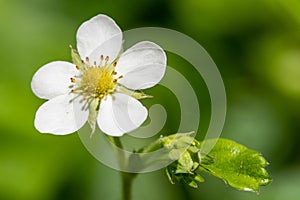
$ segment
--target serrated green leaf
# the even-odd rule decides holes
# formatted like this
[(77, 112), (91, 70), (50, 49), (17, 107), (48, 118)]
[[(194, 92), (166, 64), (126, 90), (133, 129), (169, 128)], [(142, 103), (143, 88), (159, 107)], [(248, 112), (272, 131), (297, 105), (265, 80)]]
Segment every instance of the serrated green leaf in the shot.
[(209, 163), (205, 162), (200, 162), (201, 169), (217, 177), (222, 179), (231, 186), (240, 190), (258, 192), (260, 186), (264, 186), (270, 183), (271, 179), (268, 173), (265, 168), (268, 164), (265, 158), (258, 151), (251, 150), (244, 146), (230, 140), (226, 139), (218, 139), (217, 143), (215, 139), (211, 139), (201, 143), (202, 145), (207, 142), (206, 146), (211, 144), (216, 143), (214, 147), (207, 155), (214, 159), (214, 162)]

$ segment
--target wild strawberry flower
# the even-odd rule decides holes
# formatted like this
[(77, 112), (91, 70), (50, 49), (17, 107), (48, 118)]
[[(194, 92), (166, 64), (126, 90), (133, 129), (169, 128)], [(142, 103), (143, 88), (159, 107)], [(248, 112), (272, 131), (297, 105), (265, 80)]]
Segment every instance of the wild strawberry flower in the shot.
[(79, 28), (76, 34), (78, 54), (74, 49), (71, 50), (72, 54), (73, 63), (62, 61), (57, 61), (51, 62), (41, 67), (34, 75), (31, 84), (32, 89), (35, 95), (48, 101), (41, 105), (37, 111), (34, 122), (36, 129), (42, 133), (50, 133), (58, 135), (63, 135), (72, 133), (78, 130), (88, 121), (94, 132), (97, 123), (102, 132), (112, 136), (120, 136), (133, 130), (140, 126), (146, 119), (148, 114), (146, 109), (137, 99), (148, 97), (138, 90), (149, 88), (157, 84), (162, 78), (165, 72), (166, 66), (166, 56), (161, 47), (154, 43), (149, 41), (143, 41), (136, 44), (124, 52), (122, 52), (122, 46), (123, 38), (121, 30), (113, 19), (105, 15), (100, 14), (83, 23)]

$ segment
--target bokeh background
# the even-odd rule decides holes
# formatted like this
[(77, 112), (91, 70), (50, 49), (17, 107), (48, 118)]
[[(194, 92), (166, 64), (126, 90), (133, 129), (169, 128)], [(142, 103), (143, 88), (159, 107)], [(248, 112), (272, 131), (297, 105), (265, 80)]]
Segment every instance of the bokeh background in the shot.
[[(0, 200), (80, 200), (121, 199), (121, 185), (118, 172), (105, 166), (92, 157), (83, 146), (77, 134), (61, 137), (38, 133), (33, 126), (35, 111), (44, 102), (34, 96), (30, 88), (31, 77), (40, 66), (54, 60), (71, 60), (69, 45), (76, 46), (75, 35), (77, 29), (82, 22), (99, 13), (109, 14), (124, 30), (147, 26), (155, 26), (173, 29), (188, 35), (200, 43), (208, 52), (218, 66), (226, 87), (228, 102), (228, 110), (226, 122), (222, 136), (231, 139), (261, 152), (272, 163), (268, 168), (274, 181), (271, 185), (261, 188), (260, 195), (235, 190), (226, 185), (222, 181), (208, 175), (205, 176), (206, 182), (200, 185), (199, 189), (192, 189), (181, 184), (171, 185), (168, 181), (163, 170), (140, 175), (134, 182), (133, 199), (158, 199), (173, 200), (186, 199), (275, 200), (295, 200), (300, 198), (300, 133), (300, 105), (300, 2), (296, 0), (174, 0), (74, 0), (0, 0), (0, 106)], [(186, 76), (197, 92), (200, 103), (202, 120), (199, 132), (205, 132), (209, 121), (210, 111), (209, 97), (204, 83), (200, 76), (193, 76), (192, 66), (168, 52), (168, 63)], [(168, 113), (171, 117), (163, 130), (166, 134), (174, 131), (178, 125), (178, 107), (168, 104), (169, 100), (159, 89), (148, 89), (147, 93), (154, 94), (156, 99), (169, 106)]]

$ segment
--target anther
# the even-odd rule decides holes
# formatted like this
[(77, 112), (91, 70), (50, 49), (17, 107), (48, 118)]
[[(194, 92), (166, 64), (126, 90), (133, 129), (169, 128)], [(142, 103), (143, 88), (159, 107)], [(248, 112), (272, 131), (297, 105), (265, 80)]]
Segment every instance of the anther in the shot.
[(96, 66), (96, 61), (94, 61), (94, 66)]
[(118, 73), (115, 71), (114, 70), (113, 75), (116, 75)]
[(114, 68), (117, 64), (117, 62), (114, 62), (113, 64)]
[(76, 81), (76, 79), (72, 77), (70, 79), (72, 83), (75, 83)]
[(114, 83), (118, 81), (119, 79), (123, 78), (123, 75), (120, 76), (116, 79), (113, 80)]
[(82, 64), (86, 63), (84, 61), (84, 60), (81, 60)]
[(77, 65), (76, 64), (76, 69), (79, 70), (81, 68)]
[(71, 92), (74, 93), (75, 91), (75, 89), (72, 89)]
[(106, 56), (105, 60), (105, 64), (106, 66), (109, 60), (109, 56)]
[(86, 59), (86, 62), (89, 62), (89, 57), (84, 58)]
[(102, 66), (102, 62), (104, 58), (104, 56), (102, 54), (100, 57), (100, 61), (99, 66)]

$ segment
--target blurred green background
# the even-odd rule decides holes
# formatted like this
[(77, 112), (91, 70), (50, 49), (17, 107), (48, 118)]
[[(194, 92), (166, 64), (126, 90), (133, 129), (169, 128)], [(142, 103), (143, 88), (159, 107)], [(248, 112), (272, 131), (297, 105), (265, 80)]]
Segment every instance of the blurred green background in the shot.
[[(180, 184), (174, 185), (169, 184), (163, 170), (141, 175), (135, 180), (133, 192), (134, 199), (163, 199), (168, 200), (191, 199), (212, 200), (223, 199), (238, 200), (242, 199), (279, 200), (285, 199), (295, 200), (300, 198), (300, 133), (300, 28), (300, 1), (296, 0), (173, 0), (48, 0), (0, 0), (0, 88), (1, 93), (0, 104), (0, 200), (82, 200), (121, 199), (121, 185), (118, 172), (107, 167), (95, 160), (83, 146), (77, 134), (62, 137), (38, 133), (33, 126), (35, 111), (44, 102), (34, 96), (30, 88), (31, 77), (40, 66), (54, 60), (70, 60), (69, 44), (76, 46), (75, 33), (80, 24), (98, 13), (108, 14), (125, 30), (138, 27), (155, 26), (173, 29), (188, 35), (196, 40), (207, 50), (218, 66), (226, 87), (228, 102), (228, 110), (226, 122), (222, 136), (231, 139), (263, 153), (271, 164), (268, 169), (274, 180), (272, 184), (261, 189), (261, 195), (234, 190), (221, 181), (211, 176), (205, 176), (206, 182), (200, 185), (199, 189), (192, 189)], [(209, 97), (201, 77), (191, 76), (192, 67), (186, 67), (184, 62), (168, 53), (168, 63), (186, 76), (197, 90), (201, 108), (203, 123), (200, 128), (201, 133), (206, 130), (209, 118)], [(170, 133), (177, 128), (178, 119), (172, 117), (163, 130)], [(155, 93), (155, 99), (168, 102), (164, 95), (156, 91), (160, 88), (147, 91)], [(168, 110), (168, 116), (177, 116), (178, 110), (174, 108)]]

